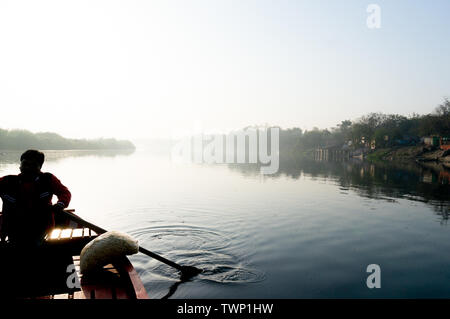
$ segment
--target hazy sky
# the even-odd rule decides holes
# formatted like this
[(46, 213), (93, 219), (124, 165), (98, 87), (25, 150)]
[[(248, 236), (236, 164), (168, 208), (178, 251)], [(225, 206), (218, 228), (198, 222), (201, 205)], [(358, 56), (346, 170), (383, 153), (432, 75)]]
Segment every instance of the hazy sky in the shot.
[[(414, 112), (427, 114), (450, 93), (450, 1), (400, 1), (318, 1), (210, 0), (110, 1), (37, 1), (0, 1), (0, 90), (1, 128), (22, 128), (34, 131), (54, 131), (68, 137), (89, 137), (112, 136), (122, 138), (170, 136), (180, 130), (191, 130), (200, 125), (205, 129), (224, 130), (254, 124), (268, 124), (311, 129), (314, 125), (323, 128), (332, 126), (344, 119), (353, 119), (372, 111), (407, 114)], [(368, 29), (366, 8), (372, 2), (381, 7), (381, 29)]]

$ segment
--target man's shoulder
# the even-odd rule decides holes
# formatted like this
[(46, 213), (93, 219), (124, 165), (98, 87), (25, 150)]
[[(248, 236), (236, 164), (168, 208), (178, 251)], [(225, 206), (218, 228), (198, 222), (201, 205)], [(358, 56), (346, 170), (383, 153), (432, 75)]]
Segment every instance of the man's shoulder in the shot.
[(19, 182), (18, 175), (6, 175), (2, 177), (0, 177), (0, 184), (3, 190), (4, 187), (8, 188), (9, 187), (14, 187), (14, 185), (18, 185), (18, 180)]
[(46, 181), (52, 183), (59, 183), (60, 181), (55, 175), (49, 172), (41, 172), (40, 178), (42, 181)]
[(40, 179), (51, 181), (55, 179), (57, 179), (56, 176), (49, 172), (41, 172), (39, 176)]
[(41, 171), (40, 176), (50, 176), (48, 177), (53, 176), (54, 176), (52, 173), (48, 172), (42, 172)]
[(18, 180), (16, 179), (18, 179), (18, 175), (6, 175), (2, 177), (0, 177), (1, 182), (2, 181)]

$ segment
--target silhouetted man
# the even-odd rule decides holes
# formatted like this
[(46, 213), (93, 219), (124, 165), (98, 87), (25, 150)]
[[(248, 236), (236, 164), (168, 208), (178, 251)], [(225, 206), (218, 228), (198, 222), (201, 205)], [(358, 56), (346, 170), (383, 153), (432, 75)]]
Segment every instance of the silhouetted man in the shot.
[[(0, 178), (0, 196), (3, 202), (3, 209), (0, 227), (0, 235), (3, 242), (7, 236), (9, 242), (14, 246), (34, 248), (41, 245), (47, 232), (54, 227), (55, 221), (54, 214), (62, 210), (68, 206), (71, 198), (71, 193), (55, 176), (50, 173), (43, 173), (41, 170), (45, 157), (43, 153), (36, 150), (28, 150), (20, 156), (20, 169), (21, 173), (18, 175), (10, 175)], [(58, 202), (52, 206), (52, 199), (53, 195), (57, 196)]]

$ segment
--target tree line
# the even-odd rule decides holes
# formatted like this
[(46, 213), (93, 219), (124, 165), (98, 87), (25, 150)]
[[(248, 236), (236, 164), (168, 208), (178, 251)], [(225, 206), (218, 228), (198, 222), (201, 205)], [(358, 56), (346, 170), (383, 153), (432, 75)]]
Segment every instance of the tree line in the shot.
[(312, 149), (319, 146), (343, 145), (351, 141), (351, 145), (354, 147), (362, 146), (362, 140), (369, 142), (375, 140), (377, 147), (387, 147), (395, 145), (400, 141), (415, 141), (420, 140), (420, 137), (427, 136), (436, 135), (444, 137), (450, 137), (450, 100), (445, 98), (443, 103), (436, 107), (433, 112), (425, 115), (414, 114), (407, 116), (395, 114), (371, 113), (364, 116), (354, 121), (346, 120), (342, 121), (334, 127), (329, 129), (322, 129), (315, 128), (308, 131), (303, 131), (299, 128), (284, 129), (280, 129), (280, 153), (289, 154), (295, 152), (300, 152)]
[(113, 138), (85, 139), (75, 139), (65, 138), (58, 134), (49, 132), (39, 133), (35, 133), (25, 130), (10, 130), (0, 129), (0, 149), (7, 150), (20, 150), (29, 149), (52, 150), (91, 150), (122, 149), (134, 149), (135, 147), (133, 143), (127, 140), (117, 140)]

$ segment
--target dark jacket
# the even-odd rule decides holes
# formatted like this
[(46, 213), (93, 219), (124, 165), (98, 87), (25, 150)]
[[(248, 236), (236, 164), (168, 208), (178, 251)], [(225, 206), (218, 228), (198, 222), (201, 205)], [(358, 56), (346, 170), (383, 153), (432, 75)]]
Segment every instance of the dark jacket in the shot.
[(58, 204), (63, 208), (68, 206), (71, 198), (71, 194), (67, 188), (53, 175), (49, 173), (40, 173), (35, 180), (31, 181), (24, 180), (22, 174), (16, 175), (10, 175), (0, 178), (0, 196), (3, 202), (2, 217), (0, 233), (3, 240), (7, 235), (10, 242), (20, 242), (30, 240), (42, 240), (48, 230), (54, 226), (54, 214), (51, 201), (54, 194), (58, 197)]

